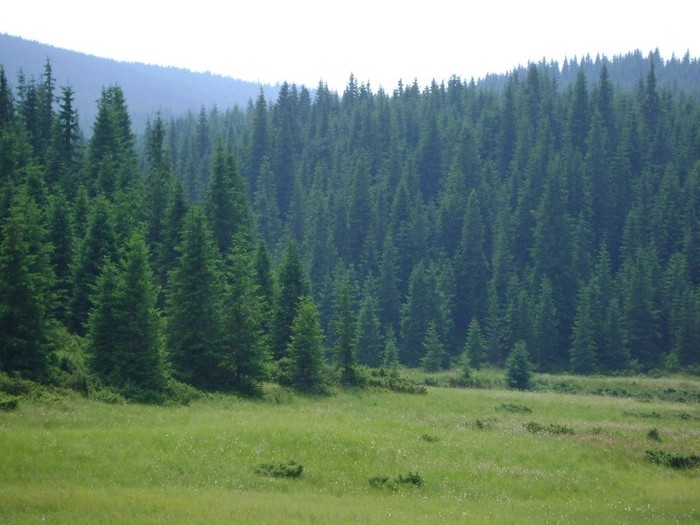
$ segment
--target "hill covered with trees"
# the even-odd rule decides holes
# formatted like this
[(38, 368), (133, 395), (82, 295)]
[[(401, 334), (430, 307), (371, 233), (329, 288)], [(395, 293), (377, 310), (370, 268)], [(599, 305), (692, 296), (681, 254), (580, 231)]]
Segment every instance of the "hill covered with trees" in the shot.
[(196, 73), (184, 69), (116, 61), (67, 50), (5, 34), (0, 34), (0, 61), (11, 81), (22, 71), (26, 81), (37, 80), (41, 77), (45, 63), (49, 60), (55, 72), (58, 85), (71, 85), (82, 130), (89, 136), (97, 114), (96, 100), (100, 98), (101, 89), (111, 85), (119, 85), (129, 102), (129, 112), (134, 130), (142, 135), (147, 119), (159, 111), (166, 115), (176, 116), (191, 111), (196, 114), (202, 106), (226, 108), (236, 105), (244, 107), (257, 96), (261, 89), (270, 97), (275, 97), (280, 86), (263, 86), (259, 84), (208, 73)]
[(168, 118), (153, 113), (141, 141), (133, 134), (126, 95), (117, 85), (102, 89), (90, 141), (80, 140), (72, 87), (57, 89), (50, 63), (37, 81), (19, 81), (13, 91), (4, 72), (0, 78), (0, 218), (0, 334), (0, 369), (49, 382), (82, 359), (98, 381), (133, 399), (160, 399), (172, 378), (208, 390), (254, 391), (267, 379), (313, 391), (328, 381), (327, 363), (334, 362), (338, 381), (357, 382), (357, 363), (378, 367), (400, 364), (434, 370), (467, 362), (466, 370), (488, 364), (502, 367), (514, 348), (541, 371), (589, 374), (699, 367), (700, 359), (700, 99), (679, 80), (697, 74), (698, 60), (660, 62), (652, 52), (631, 88), (613, 81), (625, 59), (601, 60), (597, 78), (587, 78), (585, 64), (568, 64), (575, 81), (561, 84), (561, 69), (538, 63), (504, 77), (501, 88), (454, 77), (443, 83), (399, 85), (390, 93), (357, 83), (352, 76), (340, 95), (321, 83), (313, 90), (283, 83), (275, 100), (260, 93), (253, 104)]

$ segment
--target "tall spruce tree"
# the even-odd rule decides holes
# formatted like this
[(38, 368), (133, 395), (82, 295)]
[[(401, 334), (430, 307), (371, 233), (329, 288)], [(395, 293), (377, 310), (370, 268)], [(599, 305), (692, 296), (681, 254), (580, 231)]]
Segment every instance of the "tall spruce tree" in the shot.
[(321, 391), (324, 384), (324, 361), (323, 334), (320, 323), (318, 310), (310, 296), (301, 296), (298, 301), (298, 308), (292, 324), (290, 338), (287, 351), (289, 367), (289, 378), (293, 386), (300, 390), (314, 392)]
[(221, 388), (221, 351), (223, 332), (223, 308), (221, 262), (218, 250), (214, 244), (204, 211), (198, 205), (190, 210), (185, 218), (182, 244), (179, 250), (179, 260), (170, 275), (167, 300), (167, 340), (175, 377), (202, 389)]

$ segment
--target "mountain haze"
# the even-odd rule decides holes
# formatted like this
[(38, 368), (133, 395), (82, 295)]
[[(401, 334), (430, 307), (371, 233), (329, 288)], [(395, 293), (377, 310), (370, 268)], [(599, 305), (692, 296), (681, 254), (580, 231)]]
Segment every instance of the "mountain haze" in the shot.
[(262, 88), (268, 98), (276, 97), (278, 86), (268, 86), (208, 73), (196, 73), (185, 69), (116, 61), (67, 50), (5, 34), (0, 34), (0, 61), (10, 82), (14, 83), (19, 70), (23, 72), (28, 81), (41, 78), (47, 58), (50, 62), (58, 86), (71, 85), (75, 92), (81, 127), (84, 133), (89, 135), (96, 115), (96, 103), (104, 87), (118, 84), (125, 93), (135, 132), (142, 131), (148, 118), (160, 111), (165, 115), (179, 115), (188, 111), (197, 112), (202, 106), (226, 108), (236, 105), (243, 107), (256, 98)]

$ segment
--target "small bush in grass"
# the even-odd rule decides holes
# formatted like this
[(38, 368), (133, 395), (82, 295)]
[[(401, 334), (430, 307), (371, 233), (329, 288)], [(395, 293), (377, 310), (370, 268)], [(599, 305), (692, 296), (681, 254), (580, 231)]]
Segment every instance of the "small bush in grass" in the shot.
[(422, 439), (427, 442), (435, 442), (439, 441), (439, 437), (434, 435), (428, 434), (427, 433), (422, 435)]
[(661, 441), (661, 437), (659, 432), (657, 428), (651, 428), (647, 433), (647, 438), (657, 441)]
[(674, 454), (659, 450), (647, 450), (646, 453), (647, 460), (655, 464), (665, 466), (676, 469), (686, 469), (700, 467), (700, 456), (694, 455), (689, 455), (685, 456), (677, 454)]
[(291, 460), (285, 463), (264, 463), (258, 466), (255, 471), (257, 474), (277, 478), (298, 478), (303, 474), (304, 467), (293, 460)]
[(485, 430), (491, 428), (493, 424), (494, 424), (496, 420), (492, 418), (486, 418), (482, 419), (477, 419), (474, 424), (478, 430)]
[(16, 409), (18, 405), (19, 398), (15, 396), (8, 396), (0, 393), (0, 410), (7, 411), (11, 411)]
[(377, 476), (369, 478), (369, 485), (374, 488), (388, 488), (395, 492), (402, 486), (412, 486), (417, 488), (423, 485), (423, 478), (417, 473), (409, 472), (406, 476), (400, 475), (393, 479), (386, 476)]
[(531, 413), (532, 409), (526, 406), (512, 403), (502, 403), (496, 410), (509, 412), (516, 413)]
[(526, 430), (532, 433), (542, 433), (559, 434), (574, 435), (574, 430), (570, 427), (554, 423), (546, 425), (531, 421), (525, 424)]

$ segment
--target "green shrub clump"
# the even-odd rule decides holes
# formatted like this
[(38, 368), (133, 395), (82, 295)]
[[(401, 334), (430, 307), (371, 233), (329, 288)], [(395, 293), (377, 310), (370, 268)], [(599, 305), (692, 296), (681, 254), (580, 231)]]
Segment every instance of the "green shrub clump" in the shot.
[(258, 466), (255, 470), (257, 474), (275, 478), (299, 478), (302, 474), (304, 469), (302, 465), (293, 460), (291, 460), (285, 463), (264, 463)]
[(395, 478), (390, 478), (387, 476), (376, 476), (369, 479), (369, 485), (374, 488), (387, 488), (397, 492), (401, 486), (410, 486), (418, 488), (424, 483), (423, 478), (417, 473), (409, 472), (406, 476), (400, 475)]
[(694, 455), (683, 456), (685, 455), (674, 454), (659, 450), (647, 450), (646, 453), (647, 460), (655, 464), (665, 466), (676, 469), (686, 469), (700, 467), (700, 456)]
[(575, 435), (573, 428), (558, 424), (552, 423), (545, 425), (532, 421), (525, 424), (526, 430), (532, 433), (545, 433), (556, 434)]

